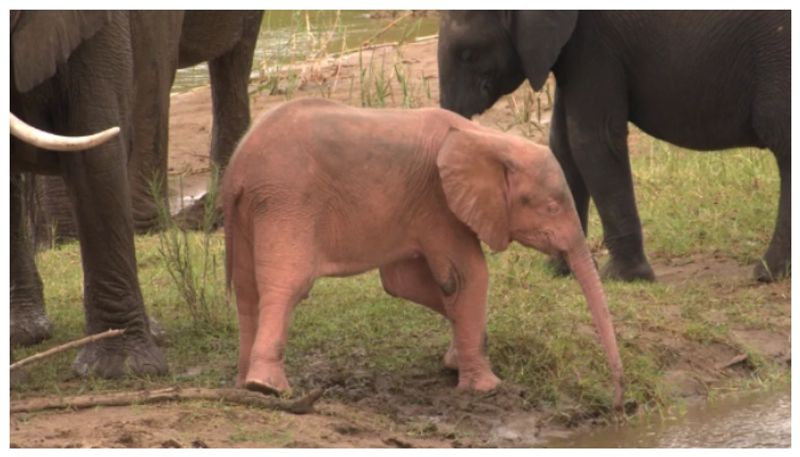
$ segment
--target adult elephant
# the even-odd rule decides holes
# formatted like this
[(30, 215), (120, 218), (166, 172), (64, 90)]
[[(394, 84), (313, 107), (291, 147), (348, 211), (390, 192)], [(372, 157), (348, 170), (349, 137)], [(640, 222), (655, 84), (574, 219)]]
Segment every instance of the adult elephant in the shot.
[(642, 231), (635, 203), (626, 138), (628, 120), (652, 136), (687, 148), (705, 150), (750, 146), (771, 149), (777, 161), (781, 181), (778, 217), (772, 241), (753, 275), (767, 282), (789, 274), (790, 250), (790, 143), (790, 13), (778, 11), (591, 11), (467, 11), (442, 14), (438, 50), (441, 105), (468, 117), (486, 110), (502, 95), (511, 92), (527, 78), (533, 88), (539, 91), (551, 70), (557, 82), (549, 143), (566, 174), (585, 231), (590, 196), (594, 199), (603, 224), (604, 239), (611, 256), (603, 274), (624, 280), (654, 280), (654, 273), (644, 253)]
[(133, 128), (132, 118), (148, 104), (151, 86), (139, 83), (142, 72), (163, 72), (173, 68), (182, 20), (182, 12), (70, 11), (11, 11), (10, 20), (11, 75), (10, 108), (20, 119), (40, 129), (64, 135), (81, 135), (117, 125), (121, 130), (118, 136), (89, 150), (67, 154), (51, 152), (16, 138), (11, 137), (11, 345), (35, 343), (49, 336), (51, 325), (45, 313), (41, 281), (25, 229), (21, 188), (23, 172), (59, 175), (63, 178), (77, 223), (84, 279), (84, 306), (87, 333), (92, 334), (112, 328), (126, 329), (123, 336), (96, 342), (82, 348), (73, 364), (77, 373), (114, 377), (130, 374), (159, 374), (167, 372), (167, 364), (161, 351), (153, 341), (138, 281), (127, 167), (128, 156), (135, 142), (153, 140)]
[[(177, 52), (170, 59), (171, 67), (142, 72), (137, 80), (148, 101), (139, 105), (132, 119), (141, 140), (134, 143), (129, 161), (128, 170), (131, 193), (134, 227), (136, 232), (143, 233), (158, 227), (159, 221), (158, 205), (167, 205), (168, 138), (170, 94), (176, 70), (207, 62), (211, 85), (213, 122), (209, 155), (214, 166), (221, 170), (225, 167), (238, 141), (248, 128), (250, 120), (248, 87), (263, 11), (190, 11), (183, 13), (178, 47), (170, 47), (170, 52)], [(41, 211), (36, 208), (31, 216), (39, 244), (53, 242), (49, 238), (54, 235), (59, 239), (77, 236), (71, 212), (63, 210), (66, 193), (63, 183), (58, 179), (47, 179), (35, 191), (37, 195), (30, 199), (41, 205)], [(202, 225), (205, 202), (201, 200), (177, 216), (189, 227), (198, 228)], [(164, 191), (157, 202), (152, 195), (154, 179), (158, 188)], [(151, 43), (154, 48), (159, 43)]]

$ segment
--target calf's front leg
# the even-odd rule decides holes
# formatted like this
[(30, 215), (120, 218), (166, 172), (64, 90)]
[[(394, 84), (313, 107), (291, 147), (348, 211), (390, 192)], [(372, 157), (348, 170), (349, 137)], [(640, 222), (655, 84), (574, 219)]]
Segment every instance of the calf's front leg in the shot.
[(492, 371), (485, 350), (485, 340), (484, 331), (487, 322), (486, 309), (488, 286), (488, 270), (479, 244), (476, 239), (469, 247), (461, 250), (457, 256), (432, 257), (429, 262), (432, 273), (443, 294), (445, 311), (452, 324), (454, 336), (453, 345), (455, 349), (459, 376), (458, 388), (485, 391), (498, 387), (501, 381)]

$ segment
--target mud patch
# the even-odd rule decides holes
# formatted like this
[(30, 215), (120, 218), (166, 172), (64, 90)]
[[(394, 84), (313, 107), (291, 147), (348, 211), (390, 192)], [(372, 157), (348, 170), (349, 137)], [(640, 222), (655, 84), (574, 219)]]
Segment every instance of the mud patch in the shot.
[[(304, 360), (303, 366), (314, 367), (301, 375), (298, 384), (304, 390), (326, 387), (326, 398), (356, 407), (362, 411), (389, 419), (394, 426), (405, 430), (405, 435), (425, 437), (450, 447), (472, 447), (535, 446), (543, 424), (549, 416), (527, 398), (525, 388), (505, 381), (499, 388), (487, 393), (464, 392), (456, 389), (457, 372), (442, 367), (439, 371), (412, 369), (394, 374), (376, 372), (365, 367), (341, 366), (330, 363), (323, 357)], [(337, 432), (347, 435), (359, 435), (363, 430), (346, 423), (337, 426)]]
[(745, 281), (750, 281), (752, 277), (752, 265), (743, 265), (732, 259), (721, 256), (693, 255), (684, 258), (670, 259), (657, 259), (652, 265), (659, 282), (670, 284), (678, 284), (693, 281), (701, 281), (721, 284), (725, 283), (730, 284)]

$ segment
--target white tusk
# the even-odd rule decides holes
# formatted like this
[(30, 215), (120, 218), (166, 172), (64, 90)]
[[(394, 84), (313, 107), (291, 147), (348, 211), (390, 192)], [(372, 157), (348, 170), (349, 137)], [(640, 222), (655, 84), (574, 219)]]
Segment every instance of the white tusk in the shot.
[(113, 127), (98, 133), (92, 135), (71, 137), (52, 134), (38, 129), (28, 124), (16, 117), (13, 113), (10, 113), (10, 133), (19, 139), (35, 146), (45, 149), (56, 151), (82, 151), (96, 146), (106, 142), (118, 134), (120, 130), (119, 127)]

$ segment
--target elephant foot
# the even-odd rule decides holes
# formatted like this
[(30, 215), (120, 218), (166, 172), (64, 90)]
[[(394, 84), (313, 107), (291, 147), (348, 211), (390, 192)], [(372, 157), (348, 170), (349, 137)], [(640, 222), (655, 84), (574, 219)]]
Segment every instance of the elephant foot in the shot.
[(784, 260), (770, 262), (762, 259), (760, 262), (755, 265), (753, 272), (754, 279), (760, 282), (768, 283), (780, 280), (781, 279), (790, 277), (791, 268), (789, 262)]
[(121, 336), (109, 338), (92, 343), (84, 347), (79, 353), (72, 365), (73, 370), (82, 377), (95, 376), (106, 378), (119, 378), (128, 376), (161, 375), (168, 373), (168, 366), (161, 350), (156, 345), (151, 335), (131, 334), (126, 333)]
[(262, 377), (248, 376), (244, 383), (245, 389), (262, 393), (268, 395), (274, 395), (278, 396), (289, 393), (291, 392), (291, 388), (285, 375), (282, 370), (273, 370), (273, 372)]
[(244, 383), (244, 388), (248, 390), (261, 393), (265, 395), (278, 396), (290, 394), (291, 390), (290, 388), (282, 389), (277, 388), (266, 384), (259, 381), (251, 380)]
[(456, 389), (463, 390), (486, 391), (494, 389), (500, 385), (502, 381), (490, 370), (483, 371), (470, 373), (462, 371), (459, 374), (459, 381)]
[[(43, 307), (39, 306), (26, 306), (15, 304), (11, 307), (10, 326), (10, 340), (12, 346), (30, 346), (41, 342), (52, 337), (52, 324), (48, 317), (44, 314)], [(25, 310), (16, 312), (13, 310), (21, 308)]]
[(612, 257), (602, 270), (601, 277), (605, 279), (617, 280), (627, 282), (640, 281), (655, 282), (656, 278), (653, 269), (645, 259), (637, 262), (625, 262), (619, 261)]
[(175, 221), (179, 227), (187, 230), (208, 231), (213, 231), (219, 228), (223, 225), (222, 210), (215, 204), (213, 208), (213, 214), (205, 214), (208, 207), (208, 194), (205, 194), (191, 205), (181, 210), (175, 217)]

